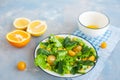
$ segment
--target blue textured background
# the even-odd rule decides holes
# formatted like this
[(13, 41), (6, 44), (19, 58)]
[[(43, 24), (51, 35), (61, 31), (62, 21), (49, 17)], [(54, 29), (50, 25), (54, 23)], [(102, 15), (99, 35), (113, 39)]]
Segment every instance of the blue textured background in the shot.
[[(1, 44), (0, 53), (0, 80), (66, 80), (63, 78), (59, 78), (51, 76), (47, 74), (40, 70), (40, 71), (37, 70), (33, 64), (33, 54), (35, 47), (39, 41), (46, 37), (47, 36), (51, 33), (71, 33), (78, 27), (76, 22), (80, 13), (84, 12), (85, 11), (93, 10), (102, 12), (109, 16), (110, 20), (110, 24), (120, 28), (120, 0), (0, 0), (0, 46)], [(39, 37), (34, 37), (32, 38), (30, 43), (25, 47), (20, 49), (13, 47), (10, 45), (8, 43), (5, 38), (6, 33), (8, 33), (10, 31), (15, 29), (12, 24), (13, 20), (18, 17), (26, 17), (32, 20), (41, 19), (39, 20), (44, 20), (47, 22), (48, 28), (46, 32), (43, 36)], [(119, 60), (120, 52), (120, 41), (119, 41), (111, 55), (107, 61), (103, 70), (97, 80), (119, 80), (120, 70), (120, 64)], [(16, 65), (18, 61), (22, 61), (21, 60), (26, 62), (27, 64), (27, 70), (23, 72), (21, 72), (16, 69)]]

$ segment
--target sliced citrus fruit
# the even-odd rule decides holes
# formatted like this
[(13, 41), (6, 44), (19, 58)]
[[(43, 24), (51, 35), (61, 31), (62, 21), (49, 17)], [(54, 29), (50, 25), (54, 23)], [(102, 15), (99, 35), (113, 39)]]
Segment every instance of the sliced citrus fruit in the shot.
[(31, 35), (36, 36), (40, 36), (45, 33), (45, 32), (47, 28), (46, 22), (44, 21), (37, 20), (33, 21), (29, 24), (27, 28), (27, 33), (28, 31)]
[(25, 30), (30, 22), (31, 21), (27, 18), (18, 18), (16, 19), (15, 19), (13, 23), (14, 27), (18, 29)]
[(16, 47), (23, 47), (29, 43), (31, 36), (29, 33), (22, 30), (15, 30), (11, 32), (9, 32), (6, 36), (6, 38), (10, 44)]

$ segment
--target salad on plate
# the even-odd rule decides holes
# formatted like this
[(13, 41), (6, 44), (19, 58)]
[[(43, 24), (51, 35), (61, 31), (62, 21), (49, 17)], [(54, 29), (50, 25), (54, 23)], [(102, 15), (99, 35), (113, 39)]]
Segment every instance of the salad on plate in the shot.
[(97, 61), (98, 56), (96, 51), (92, 45), (87, 41), (79, 37), (73, 35), (69, 35), (65, 34), (57, 35), (51, 34), (49, 37), (40, 42), (35, 51), (35, 57), (34, 64), (39, 67), (46, 72), (53, 75), (61, 77), (68, 77), (80, 75), (84, 74), (91, 70), (95, 65)]

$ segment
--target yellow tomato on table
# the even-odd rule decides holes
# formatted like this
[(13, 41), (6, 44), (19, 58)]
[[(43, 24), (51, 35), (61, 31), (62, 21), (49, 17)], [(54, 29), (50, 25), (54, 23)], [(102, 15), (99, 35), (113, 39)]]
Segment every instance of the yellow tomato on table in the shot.
[(18, 70), (23, 71), (26, 69), (26, 63), (24, 61), (20, 61), (19, 63), (18, 61), (17, 68)]

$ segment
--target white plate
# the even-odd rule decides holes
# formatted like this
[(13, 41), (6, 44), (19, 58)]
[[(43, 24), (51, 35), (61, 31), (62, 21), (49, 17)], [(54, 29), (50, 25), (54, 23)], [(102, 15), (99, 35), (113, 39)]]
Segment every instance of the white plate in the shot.
[[(49, 74), (54, 75), (52, 76), (63, 77), (74, 77), (79, 76), (84, 74), (74, 74), (76, 75), (71, 74), (67, 74), (61, 75), (55, 72), (48, 70), (44, 69), (40, 67), (41, 69)], [(80, 37), (72, 35), (66, 34), (61, 34), (56, 36), (66, 37), (69, 36), (71, 38), (75, 37), (80, 39), (85, 42), (88, 46), (93, 48), (96, 49), (93, 47), (91, 43), (90, 43), (86, 40)], [(35, 50), (34, 57), (35, 59), (37, 55), (37, 51), (39, 47), (39, 44), (38, 44)], [(92, 68), (87, 69), (85, 75), (87, 73), (94, 68), (95, 65), (91, 67)], [(45, 41), (49, 38), (45, 38), (47, 39), (42, 40), (43, 43)], [(97, 51), (95, 54), (97, 55)], [(95, 51), (96, 51), (97, 50), (95, 50)], [(97, 60), (96, 61), (97, 63)]]

